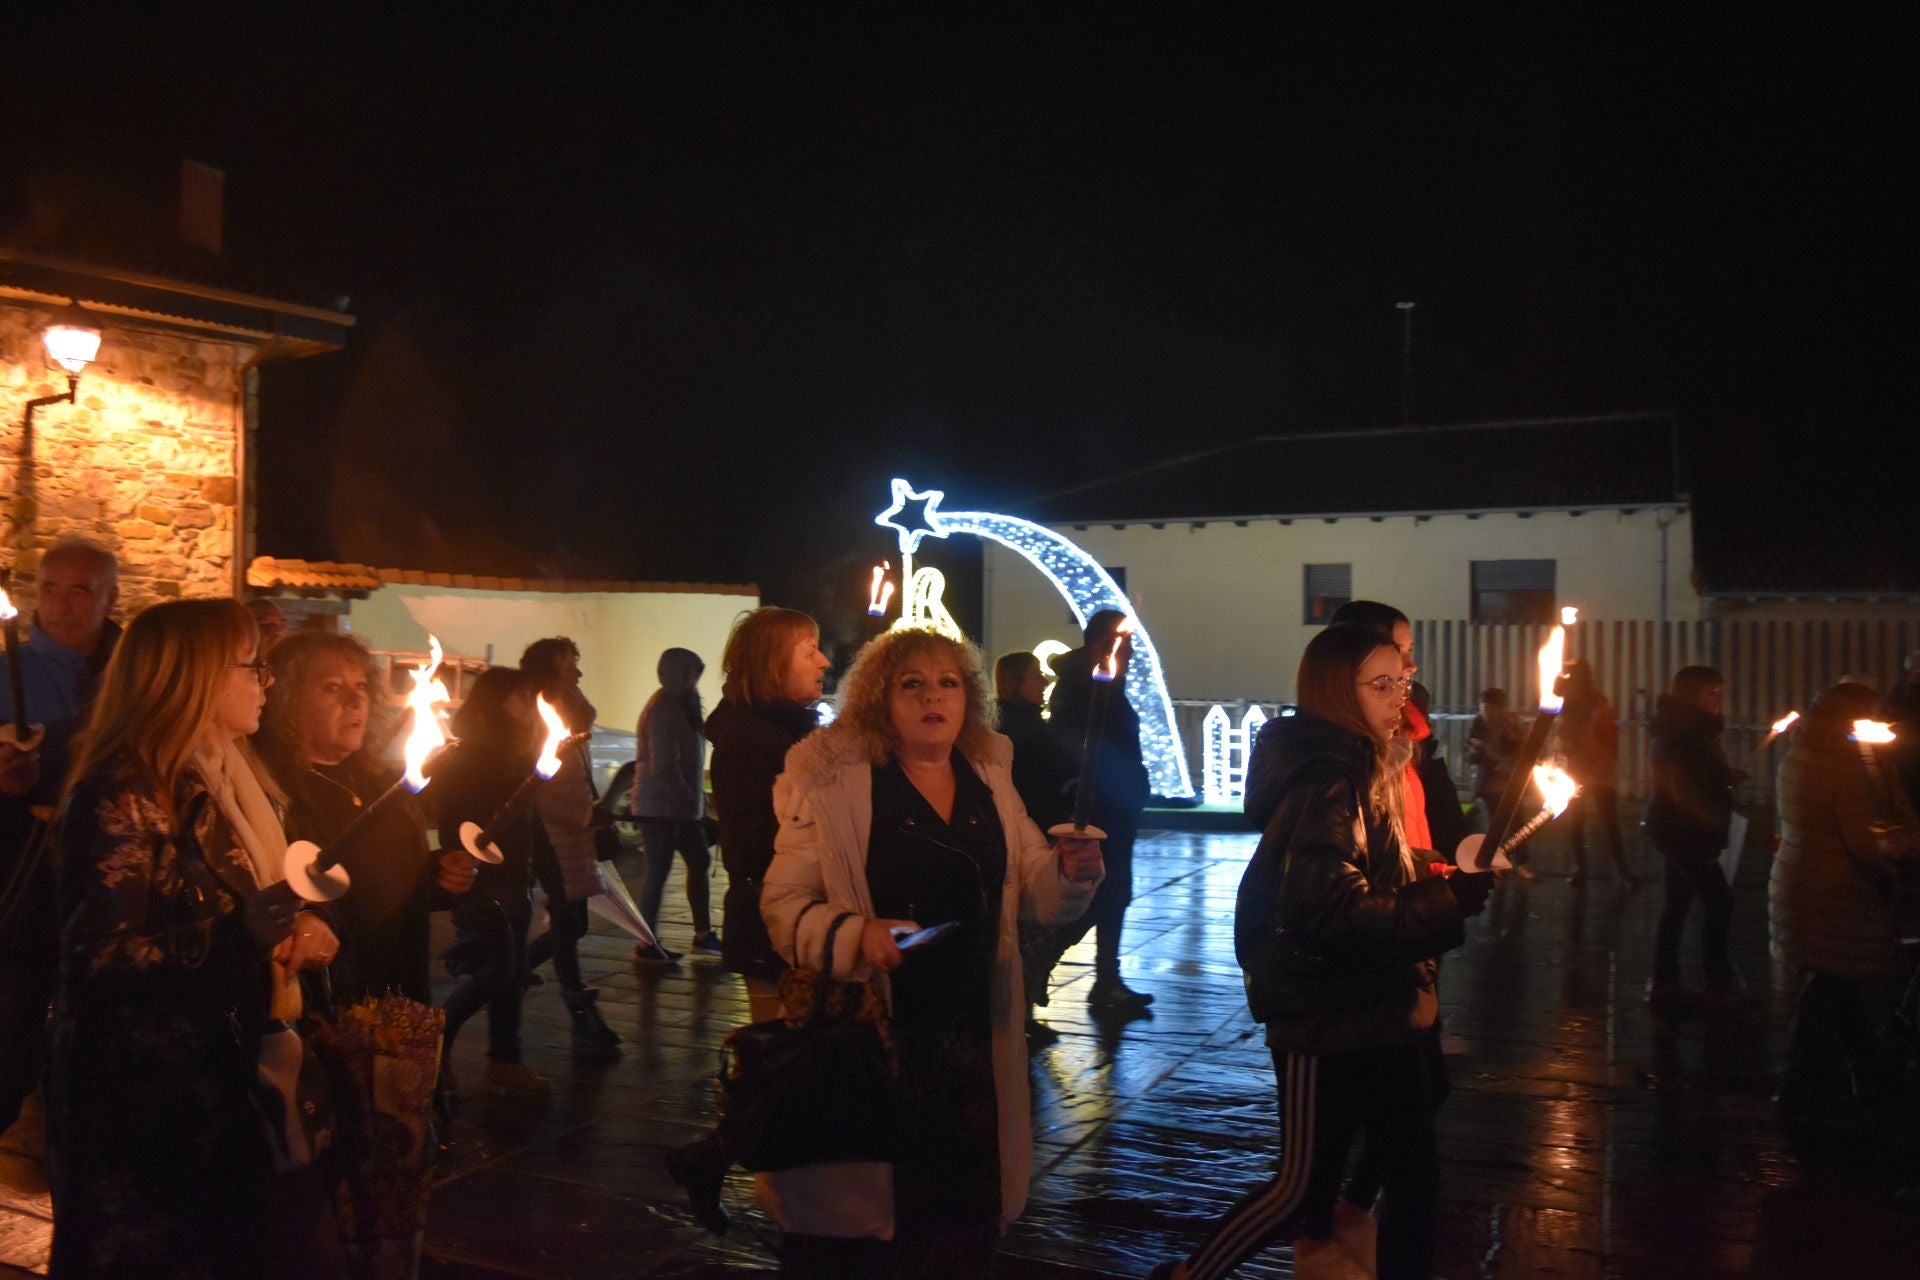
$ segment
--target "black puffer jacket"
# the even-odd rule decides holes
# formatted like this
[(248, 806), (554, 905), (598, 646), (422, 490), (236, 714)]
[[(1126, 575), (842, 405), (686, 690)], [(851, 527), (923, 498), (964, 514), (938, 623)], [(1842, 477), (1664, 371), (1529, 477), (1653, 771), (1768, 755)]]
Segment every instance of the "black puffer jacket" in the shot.
[(1245, 812), (1265, 832), (1239, 888), (1235, 926), (1236, 949), (1254, 1018), (1268, 1024), (1270, 1045), (1297, 1052), (1321, 1054), (1410, 1044), (1433, 1025), (1437, 1012), (1434, 958), (1464, 941), (1464, 920), (1443, 878), (1409, 881), (1391, 825), (1362, 817), (1374, 762), (1374, 746), (1362, 736), (1303, 712), (1269, 722), (1259, 736), (1251, 765)]
[(745, 704), (723, 699), (705, 722), (706, 735), (713, 748), (709, 765), (723, 864), (730, 878), (723, 903), (722, 939), (723, 961), (729, 971), (775, 981), (787, 966), (774, 949), (759, 909), (761, 882), (772, 859), (779, 825), (772, 803), (773, 782), (783, 769), (787, 750), (818, 726), (814, 709), (789, 701)]
[(1643, 822), (1656, 847), (1667, 856), (1714, 858), (1726, 844), (1733, 807), (1734, 774), (1719, 744), (1724, 718), (1661, 696), (1650, 731), (1650, 762), (1653, 786), (1643, 812)]

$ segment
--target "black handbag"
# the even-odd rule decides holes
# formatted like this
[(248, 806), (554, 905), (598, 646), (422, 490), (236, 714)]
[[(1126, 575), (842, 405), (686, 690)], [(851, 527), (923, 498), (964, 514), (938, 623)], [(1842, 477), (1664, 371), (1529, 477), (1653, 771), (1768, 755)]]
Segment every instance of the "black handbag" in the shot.
[(723, 1041), (719, 1079), (723, 1127), (734, 1163), (753, 1172), (772, 1172), (822, 1164), (892, 1161), (897, 1148), (900, 1124), (896, 1064), (871, 984), (834, 982), (831, 975), (834, 938), (852, 912), (836, 917), (827, 931), (824, 968), (817, 976), (792, 970), (787, 977), (813, 976), (814, 984), (808, 1016), (798, 1027), (780, 1018), (739, 1027)]

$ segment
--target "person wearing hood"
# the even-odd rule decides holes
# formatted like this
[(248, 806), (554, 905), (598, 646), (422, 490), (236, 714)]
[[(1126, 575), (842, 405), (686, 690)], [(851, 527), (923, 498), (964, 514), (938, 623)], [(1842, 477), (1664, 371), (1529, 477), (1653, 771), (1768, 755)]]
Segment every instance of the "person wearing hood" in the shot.
[(1680, 982), (1679, 948), (1686, 918), (1697, 899), (1703, 906), (1701, 938), (1706, 1002), (1731, 1008), (1747, 1002), (1738, 988), (1728, 952), (1733, 896), (1720, 862), (1733, 812), (1733, 789), (1739, 777), (1721, 750), (1725, 678), (1714, 668), (1696, 665), (1678, 670), (1657, 706), (1650, 732), (1651, 791), (1644, 807), (1642, 823), (1666, 864), (1665, 898), (1657, 926), (1652, 976), (1645, 991), (1648, 1004), (1669, 1004), (1686, 998)]
[(706, 668), (699, 655), (677, 646), (663, 651), (656, 667), (661, 686), (644, 706), (636, 729), (637, 753), (631, 811), (640, 820), (646, 871), (638, 905), (657, 938), (663, 893), (676, 853), (687, 867), (686, 892), (695, 930), (690, 950), (697, 955), (719, 955), (723, 947), (711, 923), (709, 884), (711, 860), (704, 823), (705, 811), (703, 716), (697, 683)]
[(1333, 1215), (1353, 1141), (1363, 1131), (1376, 1156), (1381, 1185), (1377, 1273), (1388, 1280), (1431, 1275), (1440, 1173), (1432, 1111), (1441, 1085), (1428, 1045), (1437, 1014), (1435, 959), (1464, 941), (1464, 921), (1484, 909), (1493, 874), (1436, 874), (1419, 864), (1404, 839), (1403, 787), (1396, 785), (1408, 759), (1402, 710), (1409, 684), (1399, 649), (1369, 626), (1333, 623), (1308, 644), (1297, 675), (1298, 710), (1262, 739), (1262, 769), (1268, 785), (1248, 793), (1247, 814), (1264, 832), (1239, 887), (1234, 942), (1254, 1019), (1265, 1024), (1283, 1099), (1283, 1165), (1271, 1183), (1240, 1201), (1189, 1259), (1161, 1264), (1153, 1274), (1161, 1280), (1218, 1280), (1271, 1241), (1292, 1240), (1297, 1267), (1334, 1262)]
[[(759, 1199), (786, 1233), (781, 1256), (789, 1274), (838, 1277), (855, 1275), (978, 1276), (991, 1275), (1000, 1237), (1026, 1206), (1032, 1154), (1018, 922), (1074, 919), (1091, 903), (1101, 876), (1100, 844), (1071, 836), (1051, 842), (1031, 820), (1011, 780), (1011, 744), (994, 730), (979, 656), (972, 646), (926, 628), (891, 631), (865, 645), (843, 683), (834, 724), (791, 749), (773, 796), (780, 825), (761, 905), (774, 943), (790, 963), (854, 983), (875, 979), (899, 1063), (902, 1143), (892, 1162), (816, 1165), (761, 1176)], [(952, 927), (939, 941), (902, 953), (902, 936), (938, 924)]]
[[(722, 654), (722, 699), (706, 721), (706, 735), (713, 748), (710, 770), (723, 865), (729, 878), (723, 902), (721, 955), (726, 968), (743, 976), (752, 1022), (780, 1018), (779, 980), (788, 965), (775, 949), (760, 911), (763, 882), (772, 859), (778, 823), (771, 796), (789, 750), (818, 727), (814, 705), (822, 697), (824, 676), (831, 663), (819, 647), (819, 624), (804, 612), (769, 606), (746, 613), (734, 624)], [(710, 1231), (723, 1235), (730, 1225), (720, 1197), (734, 1151), (725, 1126), (667, 1153), (668, 1173), (686, 1190), (693, 1216)]]
[[(1878, 701), (1874, 689), (1844, 682), (1822, 692), (1793, 730), (1779, 772), (1777, 794), (1780, 842), (1768, 882), (1771, 954), (1803, 976), (1776, 1104), (1783, 1113), (1796, 1116), (1831, 1114), (1831, 1096), (1855, 1099), (1874, 1046), (1874, 1034), (1892, 1005), (1890, 988), (1901, 973), (1901, 947), (1895, 914), (1900, 864), (1917, 850), (1914, 816), (1899, 788), (1890, 786), (1876, 799), (1849, 734), (1853, 720), (1873, 717)], [(1827, 1066), (1837, 1048), (1846, 1073), (1836, 1089)]]

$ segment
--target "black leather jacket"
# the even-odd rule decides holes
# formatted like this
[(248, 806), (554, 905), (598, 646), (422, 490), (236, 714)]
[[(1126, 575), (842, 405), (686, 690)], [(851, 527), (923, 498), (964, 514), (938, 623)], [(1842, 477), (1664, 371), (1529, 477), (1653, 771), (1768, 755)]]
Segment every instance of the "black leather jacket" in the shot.
[(1464, 941), (1464, 921), (1443, 878), (1409, 880), (1392, 826), (1363, 815), (1374, 759), (1373, 745), (1362, 736), (1303, 712), (1271, 721), (1260, 734), (1250, 767), (1246, 815), (1265, 832), (1239, 888), (1235, 925), (1236, 950), (1254, 1019), (1268, 1024), (1269, 1044), (1297, 1052), (1322, 1054), (1409, 1044), (1434, 1025), (1436, 958)]

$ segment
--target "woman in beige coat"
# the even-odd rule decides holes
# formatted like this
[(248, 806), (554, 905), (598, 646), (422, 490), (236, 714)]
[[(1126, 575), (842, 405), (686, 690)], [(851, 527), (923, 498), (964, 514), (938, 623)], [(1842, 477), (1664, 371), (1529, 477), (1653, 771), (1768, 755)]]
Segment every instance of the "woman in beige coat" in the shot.
[[(856, 981), (879, 975), (910, 1112), (895, 1163), (823, 1166), (762, 1176), (760, 1200), (787, 1234), (781, 1257), (789, 1275), (986, 1275), (1002, 1232), (1024, 1209), (1032, 1157), (1018, 923), (1070, 921), (1085, 910), (1102, 875), (1097, 843), (1081, 840), (1048, 841), (1029, 818), (1011, 780), (1011, 744), (992, 730), (979, 656), (971, 647), (931, 631), (901, 630), (869, 643), (846, 678), (836, 723), (793, 747), (773, 795), (780, 828), (760, 904), (776, 948), (793, 964), (820, 970), (831, 923), (844, 912), (854, 914), (834, 937), (833, 975)], [(939, 940), (903, 954), (895, 943), (906, 932), (949, 922), (958, 926)]]

